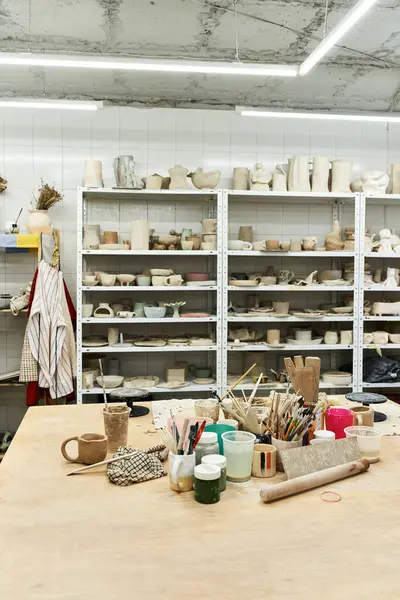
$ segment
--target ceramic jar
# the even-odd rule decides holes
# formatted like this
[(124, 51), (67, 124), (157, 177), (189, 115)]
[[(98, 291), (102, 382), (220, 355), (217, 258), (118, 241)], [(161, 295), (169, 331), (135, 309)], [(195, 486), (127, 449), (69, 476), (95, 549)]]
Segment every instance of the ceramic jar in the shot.
[(343, 345), (351, 345), (353, 341), (353, 331), (351, 330), (342, 330), (344, 331), (340, 331), (340, 344)]
[(181, 165), (175, 165), (175, 167), (169, 169), (168, 171), (171, 179), (169, 187), (171, 189), (188, 189), (188, 184), (187, 177), (190, 171)]
[(389, 340), (389, 335), (387, 332), (383, 331), (376, 331), (372, 333), (373, 339), (373, 343), (376, 344), (388, 344)]
[(336, 331), (331, 331), (329, 330), (325, 332), (324, 339), (324, 343), (328, 345), (334, 345), (338, 343), (338, 335)]
[(238, 167), (233, 169), (233, 190), (249, 190), (250, 174), (250, 169), (242, 167)]
[(289, 160), (288, 191), (305, 192), (310, 192), (309, 168), (308, 157), (306, 156), (296, 156)]
[(319, 192), (323, 193), (328, 192), (329, 165), (329, 161), (328, 157), (322, 156), (315, 156), (313, 159), (312, 186), (312, 192)]
[(47, 210), (29, 210), (28, 218), (26, 224), (27, 229), (29, 233), (34, 234), (50, 233), (51, 227), (52, 224)]
[(113, 310), (108, 303), (99, 303), (99, 305), (94, 311), (93, 315), (96, 317), (115, 317), (114, 312)]
[(151, 189), (160, 190), (162, 186), (163, 180), (162, 176), (158, 174), (155, 173), (141, 180), (145, 183), (145, 188), (147, 189)]
[(84, 237), (83, 235), (83, 249), (98, 249), (100, 242), (100, 225), (91, 224), (87, 224), (83, 226)]
[(131, 226), (131, 250), (149, 250), (149, 239), (150, 231), (149, 222), (146, 220), (133, 220)]
[(83, 182), (84, 187), (104, 187), (103, 181), (102, 172), (102, 164), (100, 160), (86, 160), (85, 163), (84, 181)]
[(333, 160), (332, 163), (332, 182), (331, 191), (339, 193), (350, 193), (350, 186), (352, 170), (352, 162), (348, 161), (340, 160)]
[(115, 178), (117, 187), (124, 188), (129, 188), (140, 189), (143, 187), (142, 183), (139, 178), (135, 175), (134, 170), (134, 160), (132, 155), (121, 155), (114, 159), (113, 165)]
[(277, 171), (273, 173), (272, 180), (272, 190), (280, 192), (281, 191), (287, 191), (287, 177), (285, 173)]

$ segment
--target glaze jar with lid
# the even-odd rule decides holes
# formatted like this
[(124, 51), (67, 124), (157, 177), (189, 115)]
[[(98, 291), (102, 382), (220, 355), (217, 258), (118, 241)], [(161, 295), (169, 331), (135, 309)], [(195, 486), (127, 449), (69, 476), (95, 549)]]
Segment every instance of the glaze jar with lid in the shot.
[(196, 501), (203, 504), (211, 504), (219, 502), (220, 498), (220, 487), (219, 489), (220, 482), (221, 470), (218, 466), (210, 464), (198, 464), (194, 470), (194, 493)]
[(219, 450), (218, 437), (217, 433), (213, 432), (203, 432), (197, 445), (195, 449), (196, 465), (201, 464), (203, 456), (214, 454), (219, 454)]
[(221, 471), (219, 482), (219, 486), (220, 492), (225, 491), (226, 487), (226, 457), (218, 454), (213, 454), (211, 455), (207, 455), (202, 458), (202, 464), (214, 465), (219, 467)]

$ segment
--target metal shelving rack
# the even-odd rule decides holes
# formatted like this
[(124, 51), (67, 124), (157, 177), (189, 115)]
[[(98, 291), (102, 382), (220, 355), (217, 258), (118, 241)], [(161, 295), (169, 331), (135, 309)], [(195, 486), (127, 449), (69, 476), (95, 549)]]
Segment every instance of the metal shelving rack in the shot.
[[(120, 203), (126, 201), (132, 202), (132, 210), (137, 202), (149, 206), (149, 202), (164, 203), (167, 209), (173, 204), (186, 201), (194, 205), (200, 202), (203, 207), (203, 218), (217, 218), (217, 241), (223, 240), (222, 197), (222, 192), (207, 190), (202, 191), (190, 190), (131, 190), (96, 188), (78, 188), (77, 217), (78, 236), (77, 273), (77, 402), (82, 403), (85, 397), (102, 393), (99, 387), (82, 390), (83, 357), (94, 355), (117, 356), (140, 356), (146, 353), (150, 366), (152, 360), (160, 360), (160, 356), (175, 354), (180, 358), (198, 352), (200, 357), (206, 353), (213, 358), (208, 364), (214, 363), (216, 383), (209, 385), (191, 385), (171, 390), (167, 388), (155, 387), (149, 390), (153, 395), (170, 394), (177, 395), (199, 393), (210, 395), (214, 391), (221, 392), (221, 350), (223, 346), (221, 335), (222, 310), (220, 287), (222, 283), (222, 270), (223, 256), (221, 251), (162, 251), (158, 250), (138, 251), (124, 250), (120, 251), (98, 250), (84, 250), (82, 246), (83, 236), (83, 224), (88, 222), (89, 208), (91, 202)], [(94, 257), (105, 257), (122, 261), (129, 257), (162, 257), (172, 259), (167, 265), (173, 269), (178, 258), (187, 261), (197, 256), (207, 260), (207, 270), (216, 272), (217, 286), (108, 286), (82, 286), (82, 273), (88, 270), (87, 266)], [(82, 318), (82, 305), (84, 294), (90, 294), (94, 303), (98, 293), (115, 293), (132, 296), (133, 300), (138, 293), (147, 295), (159, 292), (165, 293), (178, 292), (183, 299), (187, 298), (187, 294), (201, 294), (208, 299), (207, 304), (216, 308), (216, 315), (205, 318), (185, 318), (175, 319), (171, 317), (157, 319), (137, 318), (128, 319), (118, 318)], [(101, 347), (83, 347), (82, 340), (85, 326), (100, 325), (107, 327), (112, 325), (125, 324), (133, 334), (135, 325), (159, 324), (162, 326), (166, 324), (179, 324), (179, 333), (185, 333), (185, 324), (202, 323), (215, 330), (216, 344), (212, 346), (172, 346), (152, 347), (134, 346), (123, 348), (105, 346)], [(118, 230), (121, 219), (119, 214), (118, 223), (110, 224), (109, 229)], [(136, 262), (136, 271), (141, 263)]]

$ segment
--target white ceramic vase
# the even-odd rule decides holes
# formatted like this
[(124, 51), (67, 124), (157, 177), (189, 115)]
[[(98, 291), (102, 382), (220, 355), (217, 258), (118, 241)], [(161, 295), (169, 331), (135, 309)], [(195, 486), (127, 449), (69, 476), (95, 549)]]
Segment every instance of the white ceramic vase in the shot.
[(310, 192), (309, 168), (309, 164), (308, 157), (304, 156), (296, 156), (289, 160), (288, 190), (298, 192)]
[(233, 168), (233, 190), (248, 190), (249, 188), (250, 176), (250, 172), (248, 168), (241, 167)]
[(83, 182), (84, 187), (104, 187), (102, 173), (102, 164), (100, 160), (86, 160), (85, 163), (84, 181)]
[(51, 227), (52, 224), (47, 210), (32, 210), (34, 209), (28, 211), (28, 218), (26, 222), (26, 226), (29, 233), (34, 234), (50, 233)]
[(272, 190), (275, 191), (281, 192), (282, 191), (287, 191), (287, 177), (285, 173), (278, 172), (274, 172), (272, 178)]
[(391, 193), (394, 194), (400, 194), (400, 163), (396, 164), (392, 164), (391, 167)]
[(315, 156), (313, 159), (312, 186), (312, 192), (319, 192), (323, 193), (328, 192), (329, 165), (329, 161), (328, 157), (322, 156)]
[(337, 160), (333, 160), (332, 163), (332, 182), (331, 191), (338, 193), (350, 193), (350, 185), (352, 173), (352, 161)]
[(338, 335), (336, 331), (331, 331), (329, 330), (325, 332), (324, 339), (324, 343), (328, 345), (334, 345), (338, 343)]
[(115, 178), (117, 187), (126, 188), (141, 189), (143, 185), (140, 179), (135, 175), (134, 168), (134, 159), (132, 155), (121, 155), (114, 159), (113, 165)]
[(136, 220), (132, 221), (131, 230), (131, 250), (149, 250), (149, 239), (150, 231), (149, 222), (146, 220)]
[(100, 225), (92, 224), (87, 224), (83, 226), (84, 233), (83, 240), (83, 249), (98, 249), (100, 242)]

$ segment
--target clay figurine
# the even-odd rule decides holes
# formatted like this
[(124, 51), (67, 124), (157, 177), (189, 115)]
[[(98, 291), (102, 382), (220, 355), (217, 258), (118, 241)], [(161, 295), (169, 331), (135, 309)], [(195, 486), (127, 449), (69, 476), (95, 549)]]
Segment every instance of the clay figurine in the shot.
[(344, 243), (341, 239), (340, 232), (340, 228), (339, 221), (335, 220), (333, 224), (333, 230), (325, 238), (324, 244), (327, 251), (339, 251), (344, 249)]
[(269, 184), (272, 178), (272, 172), (264, 167), (263, 163), (256, 163), (255, 168), (251, 176), (251, 184), (250, 186), (252, 190), (256, 190), (261, 191), (270, 189)]
[(188, 175), (192, 180), (194, 186), (198, 189), (214, 189), (218, 185), (220, 178), (222, 172), (218, 171), (204, 172), (202, 168), (199, 167), (193, 172)]
[(389, 181), (389, 176), (385, 173), (381, 171), (367, 171), (361, 178), (362, 185), (362, 189), (365, 194), (372, 195), (381, 195), (385, 194)]
[(169, 187), (171, 189), (187, 189), (188, 187), (187, 177), (190, 171), (181, 165), (175, 165), (174, 167), (169, 169), (168, 171), (171, 179)]
[(387, 277), (385, 281), (383, 282), (383, 286), (390, 289), (397, 288), (398, 284), (396, 280), (395, 273), (396, 270), (393, 268), (388, 268), (387, 271)]
[(389, 229), (382, 229), (379, 233), (380, 239), (378, 249), (378, 253), (392, 253), (391, 233)]

